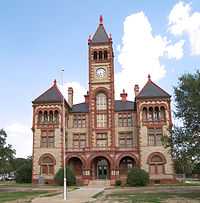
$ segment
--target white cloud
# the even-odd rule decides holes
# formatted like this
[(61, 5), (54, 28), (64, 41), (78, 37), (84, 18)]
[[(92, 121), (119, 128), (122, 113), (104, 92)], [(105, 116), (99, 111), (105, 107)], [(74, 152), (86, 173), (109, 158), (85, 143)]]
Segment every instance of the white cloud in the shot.
[(66, 99), (67, 101), (68, 99), (68, 87), (72, 87), (73, 89), (74, 96), (73, 99), (74, 104), (82, 102), (84, 102), (84, 95), (85, 95), (87, 91), (83, 86), (82, 87), (80, 83), (74, 81), (72, 82), (64, 83), (63, 87), (62, 85), (58, 85), (58, 87)]
[(118, 61), (122, 68), (120, 72), (116, 74), (115, 78), (116, 94), (117, 98), (124, 87), (129, 95), (129, 99), (134, 97), (134, 84), (138, 83), (141, 88), (147, 80), (147, 75), (151, 74), (153, 80), (156, 81), (164, 77), (166, 70), (164, 65), (160, 63), (160, 58), (163, 57), (169, 58), (180, 59), (183, 55), (183, 49), (184, 41), (177, 42), (176, 44), (172, 44), (167, 38), (159, 35), (154, 36), (152, 33), (152, 28), (150, 23), (148, 19), (143, 12), (139, 12), (126, 17), (124, 24), (124, 32), (121, 46), (118, 58)]
[(169, 32), (176, 36), (183, 36), (185, 33), (189, 38), (191, 49), (191, 54), (194, 55), (200, 55), (200, 12), (192, 12), (192, 9), (191, 4), (188, 4), (181, 1), (174, 6), (171, 11), (168, 18), (169, 20)]
[(26, 158), (28, 156), (32, 155), (32, 132), (30, 128), (30, 126), (28, 126), (18, 123), (14, 123), (12, 124), (7, 126), (5, 129), (8, 136), (7, 139), (7, 143), (12, 145), (14, 147), (12, 148), (16, 150), (16, 157), (22, 157)]

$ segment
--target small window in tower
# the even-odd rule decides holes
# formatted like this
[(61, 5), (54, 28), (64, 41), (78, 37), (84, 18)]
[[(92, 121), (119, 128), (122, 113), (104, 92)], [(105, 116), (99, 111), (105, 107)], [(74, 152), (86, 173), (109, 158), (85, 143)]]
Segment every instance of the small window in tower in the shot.
[(99, 50), (99, 60), (102, 60), (102, 55), (103, 55), (101, 50), (100, 52)]
[(107, 51), (105, 49), (104, 54), (104, 59), (107, 59), (108, 57)]
[(95, 50), (93, 54), (93, 59), (96, 60), (97, 60), (97, 52)]

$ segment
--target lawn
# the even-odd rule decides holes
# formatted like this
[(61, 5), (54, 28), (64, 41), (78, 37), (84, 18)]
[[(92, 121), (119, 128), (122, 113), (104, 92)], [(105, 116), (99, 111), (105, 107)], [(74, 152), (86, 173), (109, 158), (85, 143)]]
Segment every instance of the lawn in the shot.
[(177, 199), (184, 200), (182, 199), (189, 200), (197, 200), (199, 203), (200, 199), (200, 193), (196, 192), (182, 193), (123, 193), (125, 194), (121, 193), (117, 192), (119, 193), (114, 193), (106, 195), (105, 199), (110, 201), (108, 202), (117, 202), (124, 203), (122, 202), (139, 203), (160, 203), (165, 202), (165, 200), (173, 199)]
[(42, 194), (46, 194), (49, 192), (47, 191), (24, 191), (22, 192), (1, 192), (0, 195), (0, 203), (4, 203), (4, 202), (16, 200), (21, 199), (30, 199), (34, 197), (38, 196)]

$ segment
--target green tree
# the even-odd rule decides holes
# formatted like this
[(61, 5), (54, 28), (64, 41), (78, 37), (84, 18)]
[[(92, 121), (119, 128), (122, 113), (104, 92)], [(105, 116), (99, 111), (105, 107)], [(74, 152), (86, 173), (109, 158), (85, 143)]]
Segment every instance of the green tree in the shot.
[[(70, 167), (66, 167), (66, 173), (67, 185), (69, 186), (76, 185), (76, 178), (73, 171)], [(59, 185), (63, 185), (64, 183), (64, 172), (63, 168), (60, 168), (57, 173), (56, 173), (54, 178), (56, 183)]]
[(185, 173), (189, 173), (192, 171), (194, 163), (200, 162), (200, 72), (196, 70), (196, 73), (192, 74), (188, 73), (181, 76), (179, 80), (178, 86), (174, 88), (176, 108), (175, 117), (180, 120), (181, 126), (175, 126), (172, 132), (172, 138), (170, 141), (172, 148), (172, 152), (173, 156), (176, 161), (176, 166), (178, 171), (182, 170)]
[[(16, 175), (16, 182), (19, 183), (31, 183), (32, 179), (32, 159), (33, 158), (29, 157), (28, 158), (24, 160), (22, 159), (18, 160), (16, 166), (17, 166)], [(20, 166), (18, 165), (21, 161), (22, 165)]]
[(12, 171), (13, 169), (12, 164), (15, 154), (15, 150), (11, 148), (13, 147), (11, 145), (6, 143), (7, 134), (6, 134), (5, 130), (1, 129), (0, 130), (0, 173), (8, 173)]

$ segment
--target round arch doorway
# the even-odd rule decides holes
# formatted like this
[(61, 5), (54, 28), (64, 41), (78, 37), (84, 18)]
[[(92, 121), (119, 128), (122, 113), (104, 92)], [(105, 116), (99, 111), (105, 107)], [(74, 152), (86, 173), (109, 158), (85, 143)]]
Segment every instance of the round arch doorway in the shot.
[(101, 179), (99, 180), (109, 179), (110, 175), (110, 167), (109, 163), (107, 159), (103, 157), (97, 157), (92, 161), (92, 165), (93, 177), (95, 179)]

